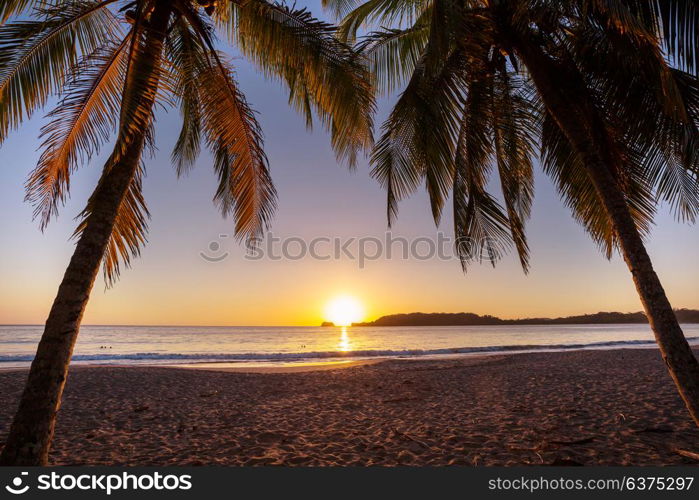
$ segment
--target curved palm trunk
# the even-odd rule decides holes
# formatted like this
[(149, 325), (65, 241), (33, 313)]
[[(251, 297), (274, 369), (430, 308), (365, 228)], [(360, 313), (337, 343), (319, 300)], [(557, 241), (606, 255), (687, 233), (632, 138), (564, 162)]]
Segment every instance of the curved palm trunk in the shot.
[(623, 257), (630, 271), (662, 356), (671, 376), (695, 423), (699, 426), (699, 365), (685, 337), (650, 259), (640, 234), (632, 217), (623, 192), (620, 188), (604, 155), (604, 141), (599, 140), (589, 96), (585, 90), (575, 87), (576, 77), (537, 48), (527, 47), (525, 42), (516, 48), (526, 65), (547, 109), (583, 160), (590, 178), (604, 206), (617, 236)]
[[(125, 149), (119, 149), (119, 161), (115, 163), (108, 160), (99, 183), (91, 199), (93, 209), (85, 221), (85, 225), (55, 298), (33, 361), (21, 400), (0, 458), (0, 465), (46, 465), (70, 361), (79, 330), (79, 326), (111, 234), (119, 208), (138, 167), (145, 140), (145, 130), (130, 135)], [(144, 42), (153, 48), (146, 53), (160, 56), (170, 11), (169, 1), (159, 1), (151, 17), (151, 26)], [(130, 71), (143, 77), (143, 72), (154, 71), (155, 66), (141, 50), (137, 54)], [(153, 108), (155, 95), (140, 96), (147, 109)], [(128, 86), (125, 95), (130, 92)]]

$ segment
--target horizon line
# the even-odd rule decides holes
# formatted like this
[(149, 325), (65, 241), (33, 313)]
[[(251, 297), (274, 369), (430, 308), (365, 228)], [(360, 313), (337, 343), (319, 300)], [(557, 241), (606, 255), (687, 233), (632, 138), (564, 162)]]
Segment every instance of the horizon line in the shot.
[[(133, 327), (195, 327), (204, 328), (227, 327), (318, 327), (318, 324), (289, 325), (279, 324), (266, 325), (240, 324), (138, 324), (134, 323), (130, 324), (126, 323), (87, 323), (80, 326)], [(488, 316), (506, 320), (556, 319), (607, 313), (632, 314), (641, 313), (646, 314), (643, 310), (624, 312), (612, 310), (605, 311), (601, 310), (593, 313), (585, 313), (573, 314), (565, 316), (540, 316), (509, 318), (505, 318), (491, 314), (482, 314), (465, 311), (453, 312), (431, 312), (425, 313), (421, 311), (414, 311), (406, 313), (390, 313), (379, 316), (375, 319), (356, 322), (352, 324), (370, 323), (382, 317), (407, 314), (475, 314), (479, 316)], [(42, 326), (46, 323), (0, 323), (0, 327), (15, 326)], [(685, 309), (693, 309), (688, 307), (680, 307), (673, 309), (675, 311)]]

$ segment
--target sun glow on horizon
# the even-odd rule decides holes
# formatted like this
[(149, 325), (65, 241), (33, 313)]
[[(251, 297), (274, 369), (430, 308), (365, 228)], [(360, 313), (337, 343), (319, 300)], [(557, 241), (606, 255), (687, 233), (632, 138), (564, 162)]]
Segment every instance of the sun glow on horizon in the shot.
[(341, 296), (333, 299), (327, 304), (325, 311), (325, 316), (327, 320), (332, 322), (337, 326), (348, 326), (355, 322), (361, 321), (364, 317), (364, 310), (362, 305), (356, 298), (349, 296)]

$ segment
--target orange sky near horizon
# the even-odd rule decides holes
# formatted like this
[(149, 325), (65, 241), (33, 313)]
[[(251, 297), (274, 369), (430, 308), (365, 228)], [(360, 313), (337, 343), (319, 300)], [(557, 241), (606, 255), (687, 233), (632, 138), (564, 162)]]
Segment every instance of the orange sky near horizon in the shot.
[[(84, 319), (84, 324), (212, 325), (318, 325), (327, 318), (325, 312), (328, 301), (337, 296), (353, 296), (363, 305), (365, 321), (387, 314), (409, 312), (472, 312), (509, 318), (541, 316), (553, 317), (609, 310), (628, 312), (642, 309), (628, 273), (619, 257), (609, 262), (600, 256), (572, 267), (564, 255), (547, 261), (534, 255), (532, 273), (525, 277), (512, 258), (494, 268), (487, 266), (475, 266), (464, 276), (456, 262), (377, 261), (359, 271), (354, 262), (333, 261), (329, 262), (305, 261), (249, 262), (243, 258), (241, 249), (233, 247), (231, 257), (221, 263), (213, 264), (189, 257), (171, 256), (166, 263), (156, 249), (147, 249), (131, 270), (126, 270), (114, 288), (106, 291), (100, 279), (96, 285)], [(62, 272), (60, 257), (38, 265), (17, 266), (12, 272), (17, 277), (9, 288), (6, 280), (0, 290), (0, 323), (41, 323), (49, 308)], [(667, 290), (675, 307), (697, 308), (695, 281), (672, 268), (672, 257), (682, 258), (682, 252), (670, 252), (670, 256), (656, 261), (659, 272), (672, 286)], [(66, 259), (71, 246), (64, 244), (60, 254)]]

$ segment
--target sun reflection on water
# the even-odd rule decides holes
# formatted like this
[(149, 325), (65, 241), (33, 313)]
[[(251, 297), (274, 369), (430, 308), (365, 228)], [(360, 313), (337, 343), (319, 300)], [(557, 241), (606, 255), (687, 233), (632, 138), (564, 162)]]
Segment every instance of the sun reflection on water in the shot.
[(352, 346), (350, 338), (348, 334), (348, 328), (345, 326), (341, 326), (341, 334), (338, 345), (338, 350), (342, 352), (347, 352), (352, 351)]

